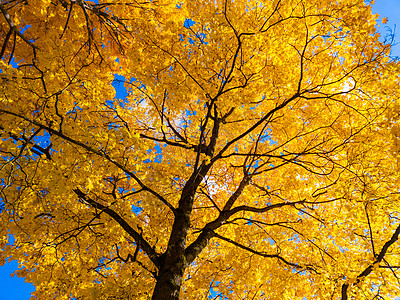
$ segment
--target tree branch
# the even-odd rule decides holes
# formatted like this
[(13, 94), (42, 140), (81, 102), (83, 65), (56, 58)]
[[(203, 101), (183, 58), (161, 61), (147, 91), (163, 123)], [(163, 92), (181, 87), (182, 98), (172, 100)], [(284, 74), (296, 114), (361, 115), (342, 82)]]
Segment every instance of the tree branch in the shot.
[(146, 253), (155, 266), (159, 269), (160, 265), (159, 256), (146, 240), (135, 230), (123, 219), (120, 215), (110, 208), (94, 200), (89, 197), (77, 187), (74, 191), (78, 197), (93, 207), (101, 210), (104, 212), (117, 222), (125, 231), (127, 233), (136, 241), (137, 245), (140, 245), (141, 249)]
[(214, 232), (214, 236), (218, 238), (236, 246), (242, 249), (250, 252), (257, 255), (268, 258), (276, 258), (280, 261), (289, 266), (293, 267), (297, 269), (306, 270), (312, 271), (316, 273), (317, 272), (315, 268), (310, 265), (302, 266), (288, 261), (284, 258), (278, 254), (268, 254), (264, 252), (257, 251), (249, 247), (243, 245), (231, 239), (222, 236)]
[[(387, 252), (389, 247), (395, 243), (398, 239), (400, 234), (400, 225), (399, 225), (393, 234), (390, 240), (385, 243), (380, 252), (373, 263), (368, 266), (364, 271), (357, 276), (355, 281), (352, 285), (356, 285), (361, 282), (361, 280), (370, 274), (373, 270), (375, 265), (376, 265), (382, 262), (386, 253)], [(348, 290), (351, 284), (350, 283), (346, 283), (342, 285), (342, 291), (341, 289), (342, 296), (342, 300), (347, 300), (348, 298)]]
[(36, 121), (7, 110), (0, 109), (0, 113), (3, 113), (11, 115), (29, 122), (30, 123), (48, 131), (48, 132), (65, 140), (73, 144), (85, 149), (90, 152), (104, 158), (116, 166), (134, 179), (140, 186), (143, 190), (149, 192), (155, 196), (161, 201), (176, 215), (176, 210), (165, 198), (155, 191), (147, 186), (140, 180), (136, 174), (129, 170), (120, 163), (113, 159), (107, 154), (91, 147), (84, 143), (76, 140), (66, 135), (59, 131), (53, 129)]

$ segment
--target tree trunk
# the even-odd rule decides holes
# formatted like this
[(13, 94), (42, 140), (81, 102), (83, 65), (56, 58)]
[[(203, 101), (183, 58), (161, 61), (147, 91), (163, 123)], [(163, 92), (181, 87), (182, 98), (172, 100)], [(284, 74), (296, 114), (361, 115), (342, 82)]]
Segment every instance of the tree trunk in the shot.
[(159, 273), (154, 291), (153, 290), (152, 300), (178, 300), (183, 277), (184, 269), (180, 270), (175, 266), (175, 268), (170, 268), (166, 267), (159, 271)]
[(187, 265), (185, 253), (186, 243), (186, 238), (190, 222), (189, 215), (182, 213), (180, 209), (178, 209), (172, 229), (172, 231), (167, 249), (162, 260), (156, 281), (156, 285), (152, 297), (153, 300), (158, 300), (179, 299), (179, 295), (183, 277)]
[[(183, 188), (178, 207), (175, 212), (175, 219), (172, 228), (171, 233), (166, 252), (165, 253), (161, 260), (160, 267), (156, 281), (156, 285), (152, 296), (152, 300), (160, 300), (179, 299), (180, 291), (185, 270), (188, 264), (185, 252), (187, 235), (190, 225), (190, 216), (192, 211), (194, 195), (199, 184), (212, 165), (202, 165), (198, 172), (194, 172)], [(194, 260), (195, 256), (191, 259)]]

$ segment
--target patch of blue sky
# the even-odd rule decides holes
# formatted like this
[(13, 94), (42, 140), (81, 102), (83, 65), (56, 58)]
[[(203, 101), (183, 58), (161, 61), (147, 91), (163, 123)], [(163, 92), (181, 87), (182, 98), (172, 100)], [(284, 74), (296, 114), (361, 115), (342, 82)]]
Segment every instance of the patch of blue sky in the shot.
[(159, 143), (157, 143), (154, 147), (153, 149), (149, 149), (148, 148), (147, 153), (151, 153), (151, 152), (155, 151), (156, 156), (155, 156), (154, 160), (153, 160), (149, 158), (143, 161), (145, 163), (152, 163), (150, 162), (161, 163), (162, 161), (162, 149)]
[(28, 24), (23, 27), (20, 27), (20, 33), (22, 34), (28, 29), (32, 27), (32, 26)]
[(197, 115), (197, 111), (185, 109), (185, 113), (186, 117), (194, 115)]
[(117, 102), (122, 108), (126, 108), (125, 107), (128, 102), (127, 97), (129, 94), (129, 92), (125, 85), (126, 79), (124, 76), (117, 74), (114, 75), (114, 81), (113, 79), (112, 85), (114, 88), (116, 93), (114, 99), (110, 100), (105, 100), (106, 105), (114, 109)]
[(341, 245), (337, 245), (333, 239), (333, 236), (329, 236), (329, 237), (331, 240), (332, 244), (336, 246), (337, 248), (338, 246), (339, 251), (343, 253), (348, 252), (349, 250), (348, 248), (340, 246)]
[(3, 272), (0, 272), (0, 281), (3, 287), (13, 287), (11, 288), (2, 288), (0, 298), (1, 300), (24, 299), (30, 299), (30, 294), (36, 290), (33, 284), (27, 282), (22, 278), (15, 276), (12, 277), (10, 274), (17, 270), (19, 265), (16, 260), (12, 260), (7, 263), (1, 267)]
[(297, 214), (302, 217), (307, 218), (308, 218), (308, 216), (304, 211), (300, 210), (298, 210)]
[(248, 164), (247, 163), (246, 168), (251, 168), (255, 169), (259, 167), (259, 164), (260, 160), (256, 160), (256, 161), (250, 164)]
[(162, 149), (160, 145), (160, 144), (157, 143), (154, 148), (156, 152), (157, 155), (155, 159), (154, 158), (154, 162), (159, 163), (161, 163), (162, 159)]
[(205, 40), (207, 36), (205, 33), (200, 32), (198, 33), (197, 34), (197, 35), (201, 42), (207, 45), (209, 43), (205, 41)]
[[(188, 58), (187, 59), (189, 60), (191, 56), (191, 52), (192, 54), (190, 47), (188, 50)], [(185, 46), (186, 48), (186, 45)]]
[(218, 300), (227, 300), (230, 299), (226, 296), (219, 292), (214, 291), (212, 287), (210, 289), (210, 294), (209, 299)]
[[(191, 27), (195, 24), (196, 24), (196, 22), (190, 19), (186, 18), (184, 22), (184, 27), (187, 29), (191, 30), (191, 33), (189, 33), (188, 38), (188, 40), (189, 44), (194, 45), (196, 44), (196, 41), (207, 45), (208, 43), (206, 40), (207, 34), (204, 34), (206, 33), (200, 31), (196, 32), (193, 31)], [(185, 41), (185, 35), (183, 34), (179, 34), (179, 40), (181, 41)], [(190, 55), (191, 53), (189, 48), (189, 57), (187, 58), (190, 58)], [(207, 30), (207, 28), (203, 28), (206, 30)]]
[(15, 239), (13, 235), (11, 234), (7, 234), (8, 240), (7, 239), (7, 244), (5, 245), (14, 245), (15, 241)]
[(218, 281), (212, 280), (214, 281), (210, 282), (210, 287), (209, 291), (210, 295), (209, 294), (209, 299), (218, 300), (216, 299), (223, 300), (228, 300), (229, 298), (221, 293), (213, 289), (216, 288), (221, 283)]
[(390, 213), (389, 214), (389, 221), (390, 225), (394, 225), (398, 223), (400, 219), (400, 213), (398, 212), (392, 212)]
[[(185, 111), (186, 113), (189, 112), (189, 114), (186, 114), (183, 118), (178, 121), (178, 125), (180, 128), (185, 130), (186, 129), (190, 128), (190, 126), (188, 125), (192, 124), (192, 120), (190, 119), (185, 119), (188, 117), (192, 115), (197, 115), (197, 112), (195, 111), (192, 112), (194, 113), (190, 113), (190, 111), (186, 110)], [(166, 146), (165, 144), (164, 146)], [(193, 138), (193, 135), (192, 136)]]
[[(74, 104), (74, 107), (67, 112), (66, 115), (71, 118), (75, 118), (77, 115), (78, 111), (80, 112), (84, 110), (76, 104), (78, 104), (76, 101)], [(73, 115), (75, 116), (72, 116)]]
[(117, 74), (114, 75), (114, 81), (113, 79), (112, 85), (114, 88), (116, 92), (116, 94), (115, 98), (120, 99), (125, 99), (128, 95), (128, 91), (124, 84), (126, 80), (126, 79), (124, 76)]
[(143, 209), (144, 208), (140, 207), (140, 202), (139, 200), (138, 205), (133, 205), (131, 206), (132, 210), (133, 213), (137, 215), (140, 215), (142, 213)]
[[(254, 135), (256, 136), (251, 135), (249, 136), (252, 141), (254, 141), (257, 139), (258, 139), (260, 143), (264, 143), (268, 142), (271, 145), (277, 145), (277, 141), (273, 140), (272, 135), (272, 130), (269, 128), (268, 128), (262, 132), (260, 136), (260, 134)], [(234, 149), (237, 150), (237, 148)]]
[[(110, 259), (105, 257), (103, 257), (99, 259), (98, 263), (98, 267), (96, 269), (97, 272), (100, 272), (104, 270), (112, 270), (112, 267), (108, 266), (107, 263)], [(98, 283), (102, 283), (98, 280), (96, 279), (92, 282)]]
[(24, 62), (24, 60), (22, 59), (18, 61), (15, 60), (15, 56), (14, 58), (13, 56), (10, 62), (10, 63), (13, 68), (17, 68), (20, 66), (18, 65)]
[[(14, 55), (9, 62), (13, 68), (18, 68), (20, 63), (21, 64), (25, 61), (22, 59), (18, 61), (16, 61)], [(3, 73), (2, 69), (0, 67), (0, 73)]]
[(263, 142), (268, 141), (270, 145), (277, 145), (277, 143), (274, 139), (273, 141), (272, 134), (271, 135), (272, 131), (270, 128), (269, 128), (267, 128), (266, 132), (261, 135), (260, 137), (260, 141)]
[[(380, 34), (380, 41), (385, 42), (392, 42), (391, 55), (393, 58), (400, 57), (400, 45), (398, 42), (398, 35), (396, 29), (396, 25), (400, 24), (400, 0), (380, 0), (375, 2), (372, 6), (372, 13), (378, 13), (379, 17), (377, 21), (377, 30)], [(388, 19), (387, 23), (383, 25), (381, 20), (385, 17)]]
[(252, 217), (251, 215), (248, 221), (247, 219), (246, 225), (253, 225)]
[(197, 23), (191, 19), (187, 18), (186, 18), (184, 22), (183, 26), (188, 29), (195, 24)]
[[(3, 188), (6, 186), (6, 182), (4, 178), (1, 178), (0, 181), (0, 187)], [(3, 200), (4, 200), (1, 196), (0, 199), (0, 214), (2, 210), (1, 207), (4, 209), (4, 206), (5, 204)]]
[[(126, 108), (126, 106), (129, 102), (127, 98), (132, 91), (132, 88), (129, 88), (124, 84), (127, 83), (127, 79), (123, 76), (118, 74), (114, 74), (114, 79), (112, 83), (113, 88), (114, 87), (116, 94), (114, 98), (114, 99), (105, 101), (108, 106), (114, 109), (117, 102), (122, 108)], [(131, 85), (140, 90), (146, 90), (146, 88), (145, 84), (141, 83), (140, 81), (133, 77), (129, 82)], [(119, 62), (118, 58), (116, 61)], [(141, 99), (137, 100), (141, 101)]]
[[(219, 73), (216, 74), (218, 79), (223, 79), (222, 72), (223, 74), (224, 69), (221, 68), (219, 72)], [(244, 106), (245, 105), (242, 105), (242, 109)], [(224, 82), (224, 80), (221, 81)]]
[[(47, 149), (50, 145), (50, 134), (46, 131), (42, 131), (42, 135), (37, 135), (33, 137), (32, 142), (34, 143), (32, 147), (32, 154), (28, 155), (27, 156), (25, 151), (20, 155), (23, 157), (35, 160), (40, 156), (45, 153), (41, 150), (49, 151), (49, 155), (55, 151), (52, 149)], [(13, 141), (17, 146), (17, 148), (21, 149), (25, 143), (24, 139), (21, 134), (21, 138), (17, 140), (13, 139)], [(14, 156), (10, 156), (2, 155), (1, 158), (3, 161), (10, 162), (16, 158)], [(4, 140), (11, 139), (12, 138), (2, 138), (1, 140), (6, 141)], [(19, 164), (13, 167), (19, 169)], [(33, 128), (32, 130), (32, 134), (34, 132)], [(22, 143), (18, 142), (22, 141)], [(39, 146), (37, 147), (34, 146)]]
[(49, 132), (45, 130), (42, 130), (40, 135), (36, 135), (33, 139), (33, 140), (37, 146), (38, 145), (43, 148), (45, 148), (49, 146), (51, 142), (50, 139), (51, 136)]
[[(136, 206), (134, 203), (131, 207), (132, 212), (136, 214), (137, 215), (142, 214), (140, 213), (144, 210), (142, 209), (144, 208), (140, 207), (141, 201), (138, 201)], [(135, 189), (133, 187), (132, 190), (127, 190), (122, 187), (119, 187), (118, 190), (119, 193), (123, 195), (125, 194), (134, 193), (135, 191)]]
[(272, 247), (275, 243), (275, 242), (272, 238), (268, 237), (263, 240), (264, 241), (270, 242), (269, 243)]
[(300, 271), (297, 269), (292, 269), (292, 273), (294, 273), (300, 275), (306, 275), (307, 273), (308, 272), (304, 270)]

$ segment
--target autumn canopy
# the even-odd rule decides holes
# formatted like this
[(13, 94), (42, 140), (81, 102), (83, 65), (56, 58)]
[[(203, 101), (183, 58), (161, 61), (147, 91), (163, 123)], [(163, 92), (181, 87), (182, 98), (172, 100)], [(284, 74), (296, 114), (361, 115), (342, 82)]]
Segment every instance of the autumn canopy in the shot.
[(390, 49), (375, 31), (377, 16), (371, 14), (371, 7), (360, 0), (238, 0), (211, 1), (201, 0), (108, 1), (62, 0), (10, 0), (0, 2), (0, 265), (9, 258), (18, 260), (21, 268), (16, 273), (36, 286), (37, 299), (194, 299), (359, 299), (393, 299), (400, 294), (400, 182), (399, 64), (389, 57)]

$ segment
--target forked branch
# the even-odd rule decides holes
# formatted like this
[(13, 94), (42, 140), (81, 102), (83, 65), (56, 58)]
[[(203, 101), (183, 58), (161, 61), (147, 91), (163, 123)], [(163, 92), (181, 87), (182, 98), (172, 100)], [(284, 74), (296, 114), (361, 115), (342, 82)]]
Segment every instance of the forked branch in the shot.
[[(398, 240), (400, 233), (400, 225), (399, 225), (393, 234), (390, 240), (385, 243), (380, 252), (373, 263), (371, 264), (358, 275), (353, 285), (356, 285), (362, 281), (362, 279), (369, 275), (373, 270), (374, 266), (378, 265), (383, 261), (386, 254), (390, 246), (391, 246)], [(348, 290), (351, 284), (349, 283), (344, 283), (342, 286), (341, 292), (342, 296), (341, 300), (347, 300), (348, 298)]]
[(127, 233), (135, 240), (138, 246), (140, 245), (141, 249), (146, 253), (155, 266), (159, 269), (160, 267), (160, 263), (159, 256), (146, 240), (143, 238), (141, 234), (134, 229), (117, 213), (112, 209), (92, 199), (78, 188), (77, 187), (74, 191), (78, 197), (91, 206), (95, 208), (99, 209), (108, 215), (118, 223), (125, 231)]

